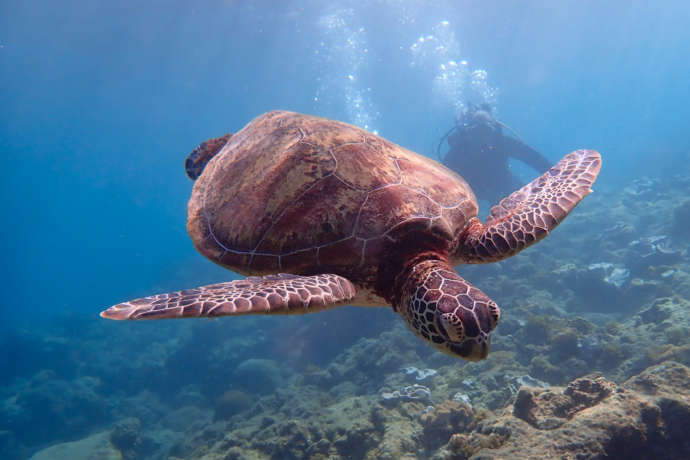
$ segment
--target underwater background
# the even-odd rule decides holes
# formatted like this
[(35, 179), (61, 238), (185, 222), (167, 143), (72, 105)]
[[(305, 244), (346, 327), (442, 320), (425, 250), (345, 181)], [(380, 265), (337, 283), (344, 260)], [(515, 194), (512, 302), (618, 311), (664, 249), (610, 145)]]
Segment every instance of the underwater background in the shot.
[[(690, 446), (678, 429), (690, 422), (690, 252), (690, 130), (690, 58), (690, 8), (685, 2), (597, 1), (237, 1), (61, 2), (4, 0), (0, 5), (0, 142), (4, 220), (0, 242), (4, 287), (0, 328), (0, 458), (206, 458), (480, 458), (558, 455), (562, 458), (655, 458), (689, 458)], [(185, 231), (186, 206), (193, 183), (184, 175), (184, 159), (203, 140), (236, 131), (263, 112), (280, 108), (354, 123), (407, 148), (437, 159), (437, 145), (467, 104), (489, 103), (497, 117), (553, 163), (575, 148), (593, 148), (603, 153), (603, 168), (591, 194), (549, 238), (517, 256), (497, 264), (459, 267), (457, 271), (498, 302), (503, 314), (487, 361), (472, 364), (440, 354), (414, 337), (391, 309), (342, 308), (309, 316), (247, 317), (158, 322), (112, 322), (99, 318), (100, 311), (122, 300), (240, 278), (198, 255)], [(567, 399), (558, 410), (544, 406), (549, 392)], [(537, 173), (517, 163), (514, 172), (526, 183)], [(568, 438), (575, 429), (598, 441)], [(492, 203), (480, 201), (480, 215), (486, 215)]]

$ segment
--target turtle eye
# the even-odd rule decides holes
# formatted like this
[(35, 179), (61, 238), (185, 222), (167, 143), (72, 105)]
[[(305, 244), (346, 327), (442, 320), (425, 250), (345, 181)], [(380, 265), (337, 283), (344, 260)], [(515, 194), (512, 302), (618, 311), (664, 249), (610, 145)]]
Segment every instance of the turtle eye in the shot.
[(461, 319), (453, 312), (448, 312), (439, 314), (439, 325), (442, 331), (453, 342), (461, 342), (465, 340), (465, 333), (464, 326)]
[(488, 304), (488, 310), (491, 324), (490, 329), (492, 331), (495, 329), (500, 319), (500, 310), (496, 303), (491, 300)]

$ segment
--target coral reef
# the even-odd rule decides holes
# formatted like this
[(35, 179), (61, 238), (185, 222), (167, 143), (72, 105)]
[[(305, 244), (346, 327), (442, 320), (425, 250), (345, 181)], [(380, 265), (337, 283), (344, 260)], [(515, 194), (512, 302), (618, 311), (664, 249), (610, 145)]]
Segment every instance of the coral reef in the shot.
[(140, 435), (141, 429), (141, 424), (139, 419), (132, 417), (117, 421), (110, 435), (110, 443), (121, 453), (123, 460), (133, 460), (140, 457), (144, 443)]
[(619, 386), (600, 377), (576, 379), (565, 388), (539, 389), (523, 389), (519, 393), (511, 413), (487, 419), (478, 423), (477, 429), (468, 436), (453, 436), (445, 448), (446, 453), (438, 458), (573, 458), (615, 458), (642, 459), (651, 458), (682, 459), (690, 457), (690, 445), (684, 428), (690, 421), (690, 390), (687, 383), (690, 378), (690, 369), (673, 362), (666, 362), (648, 369)]
[(253, 398), (247, 392), (240, 390), (228, 390), (218, 399), (215, 405), (215, 410), (213, 420), (228, 420), (233, 416), (250, 408), (253, 403)]
[(416, 380), (423, 380), (429, 377), (433, 377), (437, 372), (436, 370), (427, 368), (428, 369), (419, 369), (413, 366), (401, 368), (408, 375), (413, 375)]
[(413, 385), (407, 386), (399, 390), (395, 390), (392, 392), (382, 392), (381, 395), (382, 402), (386, 404), (394, 404), (402, 400), (417, 400), (422, 402), (431, 403), (431, 393), (428, 387), (414, 383)]
[(232, 382), (237, 386), (251, 393), (265, 394), (270, 393), (280, 384), (281, 378), (281, 371), (277, 363), (273, 360), (266, 359), (250, 358), (240, 363), (234, 371)]
[(471, 407), (464, 403), (453, 400), (445, 401), (420, 417), (420, 422), (423, 427), (423, 436), (424, 446), (427, 452), (432, 452), (448, 442), (452, 434), (468, 432), (474, 428), (475, 414)]
[[(690, 369), (678, 363), (668, 361), (645, 370), (619, 386), (600, 376), (581, 377), (562, 387), (522, 387), (510, 404), (495, 414), (471, 407), (461, 401), (445, 400), (429, 412), (420, 401), (408, 400), (394, 406), (377, 404), (372, 398), (354, 397), (330, 405), (306, 419), (285, 418), (282, 414), (224, 432), (224, 438), (211, 446), (204, 443), (201, 450), (186, 450), (184, 458), (222, 459), (227, 458), (340, 458), (363, 459), (369, 458), (446, 459), (481, 458), (654, 458), (682, 459), (690, 455), (690, 445), (683, 429), (690, 421)], [(207, 436), (203, 433), (190, 444), (195, 445)]]
[[(598, 191), (578, 208), (578, 219), (569, 219), (537, 248), (495, 265), (459, 267), (462, 276), (482, 283), (504, 312), (487, 360), (468, 364), (430, 349), (414, 337), (390, 309), (340, 309), (309, 317), (242, 318), (204, 322), (149, 323), (128, 328), (83, 318), (63, 317), (45, 330), (19, 331), (0, 339), (2, 347), (17, 352), (6, 357), (7, 372), (0, 377), (0, 458), (11, 460), (30, 458), (101, 458), (169, 460), (182, 459), (376, 459), (607, 458), (690, 458), (690, 452), (681, 432), (688, 424), (690, 345), (690, 263), (687, 245), (687, 201), (678, 204), (678, 188), (686, 191), (689, 181), (682, 177), (663, 181), (637, 180), (621, 190)], [(11, 360), (15, 354), (27, 357), (26, 361)]]
[(109, 432), (102, 432), (77, 441), (69, 442), (55, 445), (42, 450), (31, 456), (29, 460), (92, 460), (96, 459), (101, 460), (124, 460), (122, 454), (109, 442)]
[(686, 200), (674, 208), (673, 213), (673, 220), (671, 230), (673, 236), (686, 241), (690, 238), (690, 200)]

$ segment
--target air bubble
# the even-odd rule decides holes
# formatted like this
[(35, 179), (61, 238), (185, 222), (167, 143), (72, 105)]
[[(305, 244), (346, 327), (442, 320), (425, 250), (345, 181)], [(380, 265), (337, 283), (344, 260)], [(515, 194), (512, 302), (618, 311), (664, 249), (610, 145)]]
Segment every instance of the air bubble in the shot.
[(489, 87), (486, 71), (480, 69), (475, 71), (470, 70), (466, 60), (461, 60), (459, 44), (448, 20), (441, 20), (432, 30), (431, 34), (420, 35), (414, 43), (409, 47), (412, 57), (410, 66), (418, 68), (423, 72), (429, 69), (436, 69), (436, 74), (430, 77), (433, 83), (433, 90), (442, 104), (450, 103), (457, 115), (460, 115), (467, 101), (478, 103), (488, 103), (495, 107), (496, 89)]
[(321, 112), (337, 110), (338, 105), (344, 103), (348, 121), (356, 125), (369, 129), (378, 115), (370, 98), (371, 90), (359, 88), (362, 70), (367, 63), (369, 50), (367, 46), (366, 29), (354, 22), (358, 19), (353, 8), (342, 8), (322, 16), (317, 23), (322, 29), (322, 35), (324, 39), (320, 44), (322, 51), (319, 55), (317, 66), (321, 73), (317, 79), (318, 85), (314, 102), (318, 102)]

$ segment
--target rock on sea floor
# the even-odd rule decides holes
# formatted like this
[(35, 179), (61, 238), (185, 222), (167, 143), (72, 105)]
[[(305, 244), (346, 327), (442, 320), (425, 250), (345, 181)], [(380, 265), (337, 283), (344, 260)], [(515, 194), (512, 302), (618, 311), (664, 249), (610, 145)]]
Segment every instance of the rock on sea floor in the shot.
[(102, 432), (77, 441), (63, 443), (52, 446), (35, 453), (29, 460), (122, 460), (123, 458), (120, 452), (111, 445), (109, 432)]
[(641, 459), (662, 458), (671, 460), (690, 458), (690, 439), (687, 435), (687, 427), (690, 422), (690, 369), (674, 362), (666, 362), (648, 369), (619, 386), (601, 377), (587, 377), (576, 379), (567, 386), (546, 389), (522, 387), (512, 407), (507, 409), (503, 415), (491, 417), (479, 423), (476, 430), (469, 434), (453, 434), (441, 453), (433, 458), (442, 459), (556, 458), (563, 459), (597, 459), (612, 458)]
[(522, 387), (512, 402), (502, 409), (492, 412), (474, 408), (460, 401), (447, 400), (437, 404), (433, 411), (427, 411), (419, 401), (411, 401), (389, 408), (372, 398), (362, 397), (349, 398), (302, 419), (264, 419), (263, 424), (228, 430), (219, 436), (223, 439), (209, 445), (198, 439), (187, 445), (179, 458), (200, 458), (206, 460), (299, 458), (321, 460), (336, 458), (363, 459), (432, 459), (436, 460), (532, 458), (585, 459), (622, 458), (631, 459), (665, 458), (669, 460), (690, 458), (690, 440), (687, 436), (687, 428), (690, 424), (690, 369), (671, 360), (649, 368), (618, 386), (597, 374), (576, 379), (566, 386), (546, 388)]

